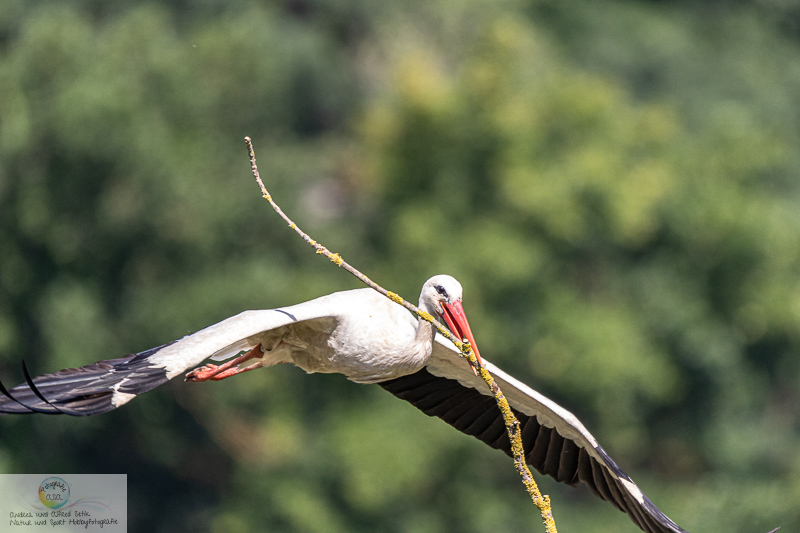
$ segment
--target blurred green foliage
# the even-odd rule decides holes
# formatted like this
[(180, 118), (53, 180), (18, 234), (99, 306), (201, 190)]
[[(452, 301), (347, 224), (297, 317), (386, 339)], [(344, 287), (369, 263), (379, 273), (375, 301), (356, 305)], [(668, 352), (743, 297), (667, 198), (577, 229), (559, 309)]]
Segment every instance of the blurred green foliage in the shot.
[[(303, 228), (386, 286), (413, 300), (426, 277), (446, 271), (462, 280), (473, 328), (485, 356), (574, 411), (663, 511), (689, 531), (748, 532), (800, 528), (800, 160), (800, 11), (789, 2), (517, 1), (368, 2), (361, 0), (142, 2), (83, 0), (41, 3), (8, 0), (0, 5), (0, 376), (7, 383), (21, 381), (20, 358), (38, 374), (150, 348), (249, 308), (272, 308), (359, 285), (314, 254), (271, 213), (252, 181), (242, 138), (251, 135), (272, 194)], [(128, 473), (130, 531), (397, 531), (536, 531), (540, 522), (507, 458), (374, 388), (281, 366), (216, 384), (170, 384), (99, 418), (19, 417), (0, 419), (0, 472)], [(634, 531), (627, 517), (588, 493), (543, 480), (561, 532)]]

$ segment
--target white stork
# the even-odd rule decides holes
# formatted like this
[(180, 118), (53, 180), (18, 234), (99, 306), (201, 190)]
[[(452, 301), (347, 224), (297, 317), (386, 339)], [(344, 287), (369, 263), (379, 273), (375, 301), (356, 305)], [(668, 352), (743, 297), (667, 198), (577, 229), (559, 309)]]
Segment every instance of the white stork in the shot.
[[(186, 381), (219, 380), (260, 367), (290, 362), (308, 372), (340, 373), (356, 383), (375, 383), (429, 415), (437, 417), (459, 430), (509, 454), (511, 448), (501, 414), (484, 382), (477, 377), (452, 343), (437, 334), (431, 323), (416, 319), (402, 307), (368, 288), (335, 293), (286, 308), (246, 311), (176, 341), (140, 353), (31, 378), (25, 369), (26, 382), (8, 391), (0, 384), (0, 413), (41, 413), (83, 416), (109, 412), (209, 359), (227, 362), (219, 366), (208, 364), (186, 373)], [(595, 494), (628, 514), (635, 524), (648, 533), (685, 532), (655, 506), (623, 470), (610, 457), (574, 415), (487, 361), (482, 361), (501, 388), (520, 421), (527, 462), (540, 472), (570, 485), (586, 484)], [(461, 284), (449, 275), (437, 275), (428, 280), (421, 289), (419, 308), (444, 320), (456, 336), (468, 339), (478, 357), (477, 347), (463, 311)]]

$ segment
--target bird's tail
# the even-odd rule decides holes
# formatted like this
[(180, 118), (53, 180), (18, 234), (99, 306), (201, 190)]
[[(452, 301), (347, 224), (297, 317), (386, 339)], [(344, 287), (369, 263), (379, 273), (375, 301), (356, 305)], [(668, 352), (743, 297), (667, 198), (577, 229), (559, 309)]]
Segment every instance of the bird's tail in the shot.
[(161, 385), (169, 380), (163, 366), (154, 364), (148, 359), (169, 344), (117, 359), (101, 361), (83, 367), (66, 369), (32, 378), (23, 361), (23, 371), (26, 382), (8, 390), (0, 381), (0, 414), (23, 414), (36, 413), (81, 416), (100, 414), (114, 409), (128, 402), (137, 395)]

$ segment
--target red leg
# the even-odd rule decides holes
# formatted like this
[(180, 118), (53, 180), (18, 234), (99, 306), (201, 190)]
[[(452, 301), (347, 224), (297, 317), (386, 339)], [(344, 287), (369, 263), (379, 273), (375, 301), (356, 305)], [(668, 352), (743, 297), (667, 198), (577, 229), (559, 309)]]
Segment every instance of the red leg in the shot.
[(222, 372), (214, 374), (213, 376), (207, 379), (214, 381), (219, 381), (235, 375), (250, 371), (262, 367), (263, 363), (259, 362), (244, 368), (237, 367), (228, 369)]
[(202, 367), (197, 368), (186, 374), (185, 381), (200, 382), (211, 380), (218, 381), (239, 373), (261, 367), (260, 363), (253, 365), (244, 369), (239, 369), (238, 365), (251, 359), (262, 357), (263, 353), (260, 343), (249, 351), (221, 365), (208, 364)]

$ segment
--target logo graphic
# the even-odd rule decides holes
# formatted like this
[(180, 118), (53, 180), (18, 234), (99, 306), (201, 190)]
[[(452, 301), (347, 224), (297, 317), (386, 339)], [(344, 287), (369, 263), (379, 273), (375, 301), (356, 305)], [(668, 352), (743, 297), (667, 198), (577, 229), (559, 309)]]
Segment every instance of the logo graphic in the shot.
[(57, 509), (65, 505), (69, 499), (70, 495), (70, 489), (69, 484), (59, 477), (49, 477), (40, 484), (38, 493), (40, 501), (47, 507), (51, 509)]

